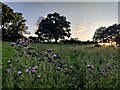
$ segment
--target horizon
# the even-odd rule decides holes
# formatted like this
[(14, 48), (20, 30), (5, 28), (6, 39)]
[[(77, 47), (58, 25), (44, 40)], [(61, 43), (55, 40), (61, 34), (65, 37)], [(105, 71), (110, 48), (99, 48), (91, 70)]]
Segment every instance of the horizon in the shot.
[(118, 23), (118, 2), (6, 2), (7, 5), (15, 11), (13, 12), (19, 12), (23, 13), (24, 18), (27, 20), (28, 30), (29, 31), (31, 32), (31, 35), (35, 35), (32, 33), (34, 33), (36, 29), (35, 24), (36, 24), (39, 17), (47, 16), (47, 14), (56, 12), (60, 14), (61, 15), (65, 16), (67, 19), (67, 20), (71, 22), (71, 25), (72, 31), (71, 31), (73, 39), (74, 38), (79, 38), (79, 40), (84, 41), (88, 40), (92, 40), (92, 38), (94, 34), (95, 30), (101, 26), (105, 26), (107, 27), (116, 23)]

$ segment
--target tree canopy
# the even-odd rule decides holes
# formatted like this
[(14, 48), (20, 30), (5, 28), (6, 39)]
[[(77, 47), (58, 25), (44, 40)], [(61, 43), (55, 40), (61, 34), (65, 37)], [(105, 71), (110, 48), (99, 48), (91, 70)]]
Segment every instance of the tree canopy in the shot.
[(47, 15), (47, 17), (41, 21), (36, 32), (35, 33), (37, 36), (38, 34), (38, 39), (41, 40), (45, 40), (50, 41), (54, 39), (56, 43), (59, 39), (65, 39), (65, 37), (68, 37), (69, 38), (71, 34), (70, 31), (71, 31), (70, 26), (71, 23), (68, 21), (67, 21), (66, 17), (62, 16), (58, 13), (54, 12), (56, 13), (51, 14), (51, 13)]
[(23, 37), (23, 33), (24, 33), (28, 32), (26, 31), (28, 28), (26, 25), (26, 21), (23, 16), (23, 14), (18, 12), (14, 12), (13, 9), (12, 9), (8, 6), (2, 3), (1, 2), (2, 8), (2, 26), (1, 24), (2, 32), (2, 40), (5, 41), (14, 41), (19, 38)]
[(107, 42), (108, 43), (112, 42), (116, 42), (116, 45), (120, 45), (120, 24), (114, 24), (111, 26), (106, 27), (108, 28), (104, 27), (100, 27), (97, 29), (96, 30), (93, 37), (93, 40), (99, 42), (104, 42), (102, 43)]

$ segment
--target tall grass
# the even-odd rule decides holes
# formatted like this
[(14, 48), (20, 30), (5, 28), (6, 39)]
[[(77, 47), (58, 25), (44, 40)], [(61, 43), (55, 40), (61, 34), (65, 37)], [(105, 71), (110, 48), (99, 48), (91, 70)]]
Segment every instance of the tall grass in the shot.
[[(120, 80), (119, 76), (120, 70), (120, 64), (119, 62), (120, 58), (119, 54), (120, 52), (120, 48), (110, 47), (95, 47), (87, 45), (73, 45), (53, 44), (28, 44), (28, 47), (33, 49), (29, 49), (25, 47), (20, 45), (12, 47), (11, 47), (10, 43), (4, 42), (3, 43), (3, 55), (2, 59), (3, 63), (3, 88), (76, 88), (80, 89), (91, 88), (115, 88), (115, 89), (120, 87), (119, 80)], [(37, 66), (35, 73), (29, 72), (31, 73), (26, 73), (26, 69), (34, 67)], [(5, 71), (10, 68), (13, 71), (10, 73)], [(55, 49), (55, 51), (49, 52), (47, 52), (50, 49)], [(21, 75), (17, 75), (20, 70), (22, 73)], [(57, 56), (56, 58), (52, 57), (56, 55)], [(11, 63), (8, 63), (10, 59)], [(46, 52), (47, 54), (47, 56), (46, 57)], [(9, 67), (12, 66), (11, 68)]]

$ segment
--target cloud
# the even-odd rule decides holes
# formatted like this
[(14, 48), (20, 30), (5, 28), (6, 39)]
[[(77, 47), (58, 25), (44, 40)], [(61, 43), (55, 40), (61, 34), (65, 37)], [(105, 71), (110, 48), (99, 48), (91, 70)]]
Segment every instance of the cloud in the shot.
[(46, 18), (46, 16), (42, 16), (38, 18), (34, 26), (34, 32), (36, 32), (38, 28), (39, 24), (42, 20)]
[(44, 16), (42, 16), (38, 18), (36, 23), (35, 24), (37, 27), (41, 21), (46, 17)]
[(77, 27), (73, 30), (76, 32), (83, 32), (87, 30), (86, 26), (85, 25), (81, 25)]

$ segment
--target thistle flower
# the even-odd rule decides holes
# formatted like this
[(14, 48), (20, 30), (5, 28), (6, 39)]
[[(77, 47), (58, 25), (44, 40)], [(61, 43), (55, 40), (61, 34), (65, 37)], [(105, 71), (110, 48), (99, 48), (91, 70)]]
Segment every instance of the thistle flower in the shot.
[(37, 75), (37, 78), (40, 79), (40, 75)]
[(12, 63), (10, 59), (8, 62), (8, 64), (11, 64)]
[(54, 58), (56, 58), (59, 57), (55, 54), (51, 56)]
[(19, 76), (23, 74), (22, 73), (21, 71), (18, 71), (18, 74)]
[(48, 53), (56, 50), (54, 49), (48, 49), (47, 51)]
[(61, 68), (59, 66), (55, 69), (60, 70)]
[(10, 75), (12, 72), (12, 70), (10, 68), (5, 71)]
[(33, 67), (35, 68), (36, 71), (38, 68), (38, 66)]
[(35, 69), (32, 69), (31, 72), (33, 74), (35, 74), (36, 70), (35, 72)]
[(22, 40), (20, 43), (19, 41), (19, 45), (22, 45), (23, 44)]
[(87, 69), (88, 68), (94, 69), (94, 66), (92, 65), (87, 65)]
[(53, 51), (51, 50), (53, 49), (48, 49), (47, 51), (48, 53)]
[(11, 42), (11, 46), (16, 46), (17, 44), (13, 42)]
[(37, 68), (33, 67), (32, 66), (32, 70), (35, 70)]
[(27, 70), (25, 72), (29, 73), (30, 72), (29, 69), (25, 69)]

